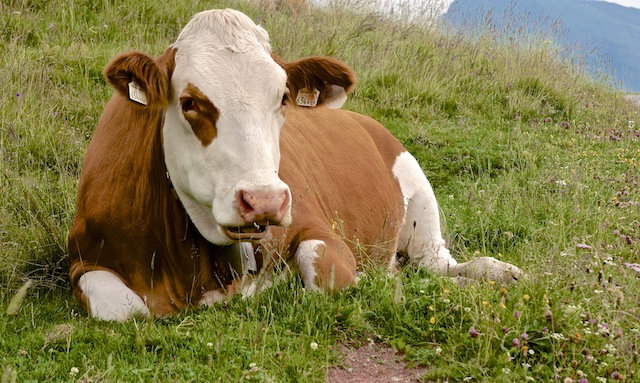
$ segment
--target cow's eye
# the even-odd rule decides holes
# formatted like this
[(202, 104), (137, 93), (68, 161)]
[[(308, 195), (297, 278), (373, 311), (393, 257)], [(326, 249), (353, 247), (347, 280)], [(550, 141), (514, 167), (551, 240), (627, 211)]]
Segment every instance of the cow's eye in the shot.
[(198, 111), (198, 107), (196, 103), (193, 98), (189, 97), (183, 97), (180, 99), (182, 110), (183, 112), (196, 111)]
[(290, 91), (287, 89), (283, 95), (282, 98), (281, 104), (284, 106), (286, 105), (290, 97)]

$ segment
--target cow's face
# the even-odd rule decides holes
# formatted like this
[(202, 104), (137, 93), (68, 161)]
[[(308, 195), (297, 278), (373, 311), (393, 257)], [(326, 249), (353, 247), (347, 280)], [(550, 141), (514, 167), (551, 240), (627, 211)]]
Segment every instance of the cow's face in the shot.
[(228, 10), (203, 12), (192, 19), (182, 32), (174, 45), (176, 49), (174, 70), (171, 80), (171, 93), (163, 130), (165, 160), (172, 182), (191, 218), (205, 238), (217, 244), (224, 244), (236, 239), (258, 239), (263, 236), (267, 225), (288, 225), (291, 219), (291, 200), (289, 188), (278, 176), (280, 156), (279, 140), (281, 128), (284, 122), (287, 77), (284, 69), (272, 59), (267, 34), (243, 14)]
[(123, 95), (134, 100), (128, 86), (131, 81), (135, 81), (146, 95), (148, 105), (135, 107), (162, 111), (165, 115), (162, 136), (165, 163), (173, 186), (191, 219), (202, 235), (212, 243), (223, 245), (239, 240), (258, 240), (265, 236), (268, 225), (288, 225), (291, 221), (291, 193), (288, 186), (278, 176), (280, 157), (280, 132), (284, 122), (286, 108), (294, 106), (293, 101), (302, 89), (315, 91), (318, 104), (336, 105), (356, 82), (352, 71), (341, 62), (329, 58), (317, 57), (286, 63), (272, 54), (267, 33), (242, 13), (231, 10), (201, 12), (193, 18), (182, 31), (175, 44), (156, 60), (136, 51), (117, 56), (105, 69), (105, 74), (111, 85)]

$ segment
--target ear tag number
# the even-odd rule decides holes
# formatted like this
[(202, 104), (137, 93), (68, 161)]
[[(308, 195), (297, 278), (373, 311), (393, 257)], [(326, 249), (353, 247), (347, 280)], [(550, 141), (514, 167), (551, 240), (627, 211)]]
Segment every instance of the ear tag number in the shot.
[(296, 104), (300, 106), (310, 107), (314, 107), (317, 105), (320, 93), (316, 88), (311, 91), (306, 89), (302, 89), (298, 91), (296, 98)]
[(147, 99), (145, 94), (141, 87), (134, 81), (133, 81), (128, 84), (129, 92), (129, 98), (133, 101), (146, 106), (147, 104)]

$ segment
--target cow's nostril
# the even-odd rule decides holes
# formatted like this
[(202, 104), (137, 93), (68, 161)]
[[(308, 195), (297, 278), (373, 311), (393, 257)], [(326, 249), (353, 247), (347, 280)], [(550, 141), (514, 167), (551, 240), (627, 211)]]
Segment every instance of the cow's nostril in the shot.
[(242, 217), (244, 217), (252, 212), (253, 212), (254, 208), (252, 203), (250, 202), (255, 198), (251, 195), (241, 190), (239, 192), (238, 201), (238, 205), (239, 211)]
[(283, 218), (286, 214), (289, 208), (290, 204), (290, 199), (291, 201), (289, 190), (287, 189), (283, 191), (284, 198), (283, 196), (283, 201), (279, 209), (278, 213), (281, 218)]

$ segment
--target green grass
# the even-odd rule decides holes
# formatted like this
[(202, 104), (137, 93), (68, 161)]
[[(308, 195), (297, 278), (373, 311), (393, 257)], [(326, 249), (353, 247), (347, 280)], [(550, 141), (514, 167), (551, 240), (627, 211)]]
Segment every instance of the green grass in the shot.
[[(404, 353), (408, 362), (429, 367), (425, 380), (486, 382), (545, 381), (586, 378), (590, 382), (639, 379), (640, 291), (638, 275), (623, 263), (640, 263), (639, 113), (603, 80), (592, 81), (582, 75), (569, 52), (560, 53), (551, 36), (529, 36), (522, 41), (492, 30), (471, 39), (440, 26), (429, 28), (389, 23), (373, 13), (352, 14), (343, 10), (314, 10), (309, 15), (285, 8), (277, 10), (248, 3), (211, 2), (97, 1), (2, 1), (0, 4), (0, 299), (0, 368), (5, 372), (1, 381), (37, 382), (204, 381), (325, 382), (327, 368), (340, 362), (336, 351), (338, 343), (384, 342)], [(270, 33), (275, 51), (287, 61), (313, 54), (332, 55), (349, 63), (359, 75), (359, 84), (345, 107), (378, 118), (416, 155), (436, 190), (449, 246), (459, 261), (486, 254), (519, 265), (530, 274), (530, 280), (505, 287), (487, 283), (464, 287), (424, 271), (404, 270), (395, 278), (373, 267), (358, 286), (332, 296), (306, 292), (295, 277), (245, 302), (238, 298), (206, 310), (187, 310), (176, 317), (111, 324), (90, 320), (76, 305), (67, 282), (66, 234), (75, 213), (75, 195), (83, 154), (104, 105), (112, 92), (101, 77), (102, 68), (113, 55), (134, 48), (158, 56), (195, 12), (205, 9), (232, 6), (261, 21)], [(4, 315), (5, 308), (27, 278), (35, 281), (15, 315)]]

